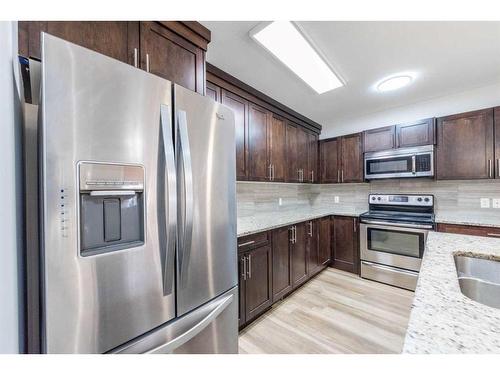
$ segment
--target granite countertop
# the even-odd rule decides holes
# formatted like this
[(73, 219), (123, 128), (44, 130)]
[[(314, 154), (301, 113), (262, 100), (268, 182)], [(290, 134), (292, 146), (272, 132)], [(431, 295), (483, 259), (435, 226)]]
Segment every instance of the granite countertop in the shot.
[(435, 216), (436, 223), (458, 224), (461, 225), (472, 225), (494, 227), (500, 227), (500, 214), (493, 215), (477, 214), (472, 214), (469, 212), (446, 212), (442, 213), (438, 212)]
[(330, 207), (329, 208), (317, 209), (302, 209), (281, 211), (277, 211), (273, 213), (260, 214), (244, 217), (238, 217), (237, 222), (237, 233), (238, 237), (252, 234), (285, 226), (330, 215), (349, 216), (358, 217), (361, 213), (366, 212), (366, 209), (362, 210)]
[(500, 309), (489, 307), (474, 301), (462, 294), (459, 287), (453, 255), (457, 253), (466, 253), (471, 256), (492, 258), (500, 260), (500, 239), (433, 232), (429, 232), (407, 331), (404, 344), (403, 353), (500, 353)]

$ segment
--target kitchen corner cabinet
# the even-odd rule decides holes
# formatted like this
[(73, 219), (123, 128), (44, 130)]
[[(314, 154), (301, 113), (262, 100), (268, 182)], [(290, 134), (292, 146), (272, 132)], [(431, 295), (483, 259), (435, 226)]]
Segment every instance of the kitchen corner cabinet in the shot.
[(290, 246), (293, 236), (293, 230), (291, 226), (278, 228), (272, 231), (272, 244), (273, 248), (272, 261), (273, 281), (272, 286), (272, 296), (273, 302), (281, 299), (292, 290), (291, 263), (291, 246)]
[(438, 180), (468, 179), (484, 179), (493, 178), (495, 174), (494, 151), (495, 144), (494, 135), (494, 108), (487, 109), (438, 118), (437, 123), (436, 175)]
[(240, 238), (238, 241), (239, 259), (238, 267), (239, 273), (239, 327), (255, 318), (268, 308), (272, 303), (272, 251), (270, 241), (265, 241), (259, 244), (258, 237), (267, 237), (270, 233), (264, 232), (257, 235)]
[(322, 266), (327, 266), (331, 263), (332, 251), (332, 230), (333, 218), (329, 216), (318, 219), (318, 242), (319, 240), (318, 249), (318, 263)]
[(322, 270), (330, 263), (331, 257), (331, 245), (330, 216), (318, 219), (307, 222), (308, 228), (307, 227), (308, 245), (308, 275), (310, 278)]
[(319, 142), (320, 154), (320, 171), (322, 183), (363, 182), (364, 177), (363, 172), (363, 145), (361, 132), (354, 134), (323, 140)]
[(352, 273), (359, 274), (359, 235), (358, 222), (357, 218), (342, 216), (334, 216), (333, 223), (333, 234), (332, 239), (333, 243), (332, 250), (332, 259), (331, 266), (338, 269)]
[(19, 37), (19, 54), (37, 58), (41, 58), (40, 43), (40, 32), (45, 32), (129, 64), (134, 65), (169, 80), (204, 95), (205, 89), (205, 54), (210, 38), (210, 31), (197, 22), (176, 22), (172, 21), (158, 22), (118, 21), (20, 21), (18, 25)]
[(308, 259), (308, 254), (307, 250), (308, 246), (307, 221), (293, 225), (294, 238), (290, 245), (291, 249), (292, 267), (292, 286), (294, 289), (304, 283), (308, 277), (307, 267)]

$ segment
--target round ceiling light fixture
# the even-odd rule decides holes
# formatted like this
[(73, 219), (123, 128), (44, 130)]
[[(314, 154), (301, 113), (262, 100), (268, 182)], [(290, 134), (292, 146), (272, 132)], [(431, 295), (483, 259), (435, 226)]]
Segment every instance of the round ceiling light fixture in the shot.
[(376, 87), (379, 92), (384, 92), (393, 91), (399, 89), (408, 85), (413, 82), (414, 76), (410, 74), (404, 73), (405, 74), (400, 74), (389, 77), (384, 79), (377, 84)]

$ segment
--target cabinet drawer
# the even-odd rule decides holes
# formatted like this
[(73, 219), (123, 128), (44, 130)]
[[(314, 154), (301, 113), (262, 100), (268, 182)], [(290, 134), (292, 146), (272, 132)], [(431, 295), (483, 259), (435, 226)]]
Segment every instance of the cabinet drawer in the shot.
[(238, 238), (238, 252), (244, 251), (269, 244), (270, 241), (269, 236), (269, 231), (264, 231), (266, 232), (262, 232), (242, 237)]
[(471, 226), (469, 225), (447, 224), (438, 224), (438, 230), (439, 232), (459, 234), (480, 236), (496, 238), (500, 238), (500, 227)]

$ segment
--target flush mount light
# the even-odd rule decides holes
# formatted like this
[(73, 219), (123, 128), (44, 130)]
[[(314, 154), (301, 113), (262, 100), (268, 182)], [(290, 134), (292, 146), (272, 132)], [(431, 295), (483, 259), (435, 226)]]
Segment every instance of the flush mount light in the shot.
[(377, 84), (376, 87), (379, 92), (384, 92), (396, 90), (406, 86), (410, 84), (414, 79), (413, 75), (409, 74), (397, 74), (399, 75), (392, 76), (384, 79)]
[(319, 94), (321, 94), (344, 85), (340, 79), (292, 22), (286, 21), (276, 21), (270, 23), (258, 26), (249, 32), (251, 37), (259, 43), (284, 64), (313, 89)]

